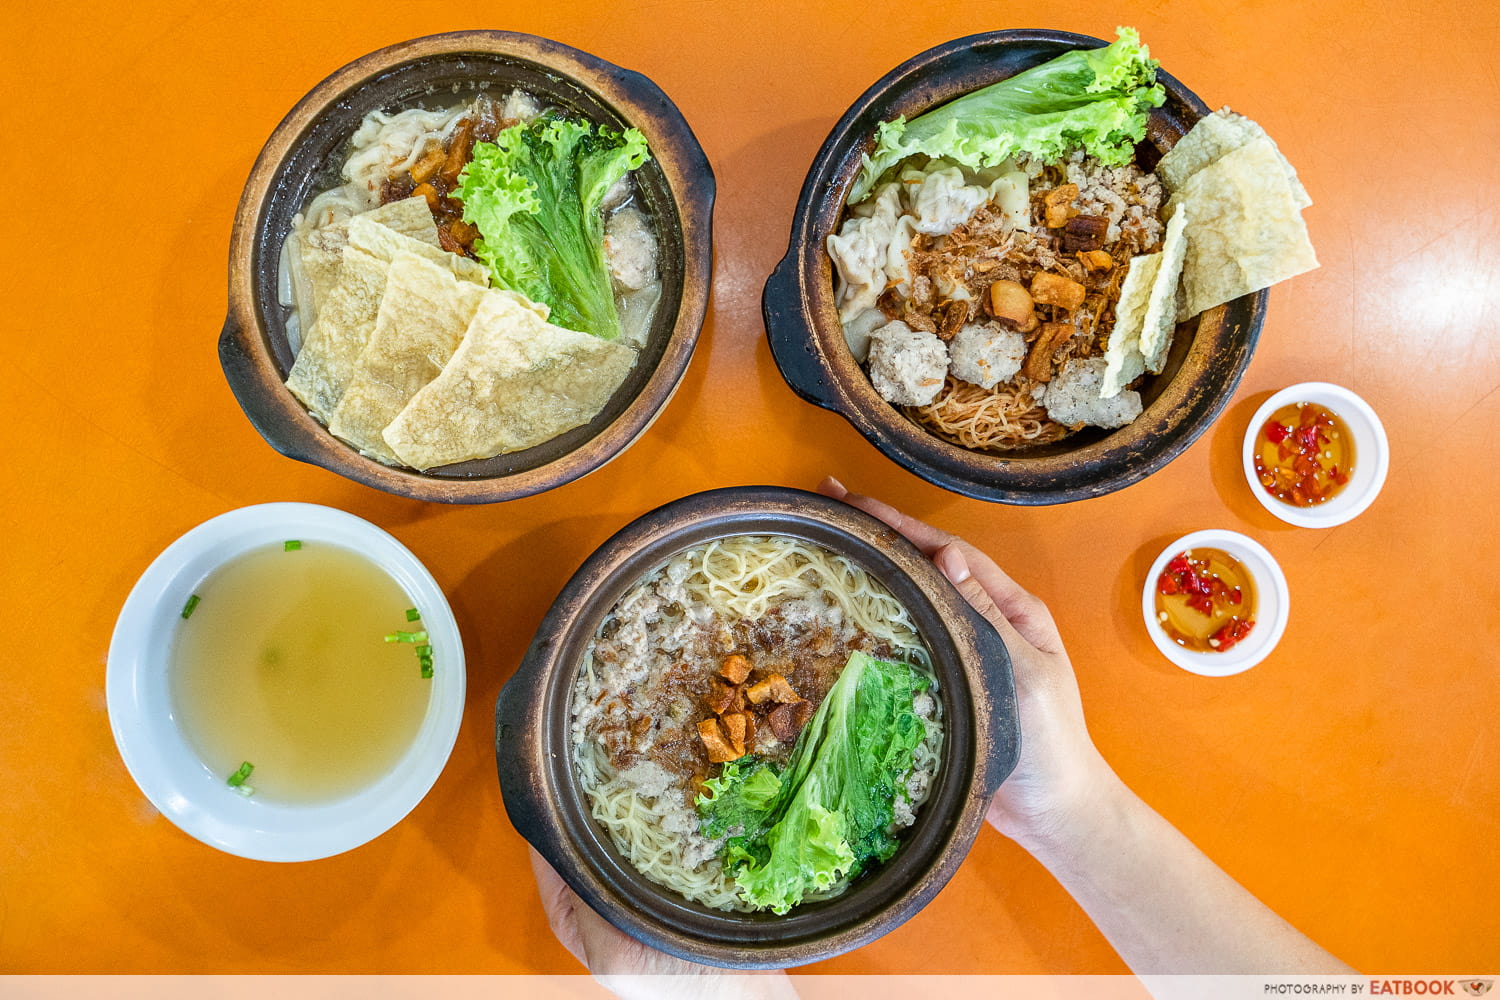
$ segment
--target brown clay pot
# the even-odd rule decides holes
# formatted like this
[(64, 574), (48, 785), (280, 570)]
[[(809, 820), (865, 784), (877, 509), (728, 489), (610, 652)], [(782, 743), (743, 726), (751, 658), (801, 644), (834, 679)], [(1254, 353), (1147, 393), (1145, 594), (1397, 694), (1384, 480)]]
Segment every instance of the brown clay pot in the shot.
[[(520, 666), (501, 691), (496, 708), (496, 757), (505, 806), (512, 823), (596, 912), (642, 942), (683, 958), (720, 966), (748, 969), (801, 965), (848, 951), (888, 932), (918, 912), (945, 885), (966, 856), (978, 832), (990, 798), (1015, 765), (1021, 747), (1010, 659), (1002, 640), (912, 544), (889, 527), (851, 506), (814, 494), (777, 487), (735, 487), (696, 494), (657, 509), (625, 527), (596, 551), (569, 581), (546, 616)], [(931, 652), (945, 715), (944, 751), (932, 792), (893, 858), (857, 879), (841, 897), (796, 906), (788, 915), (727, 913), (692, 903), (648, 880), (617, 852), (607, 833), (594, 822), (576, 783), (570, 729), (572, 691), (587, 647), (616, 600), (678, 552), (721, 537), (743, 534), (791, 534), (855, 560), (889, 588), (910, 612)]]
[[(715, 185), (711, 167), (689, 126), (667, 96), (647, 78), (561, 44), (526, 34), (482, 30), (436, 35), (393, 45), (347, 64), (312, 89), (277, 127), (254, 165), (237, 210), (230, 251), (228, 314), (218, 347), (225, 374), (244, 411), (258, 431), (278, 452), (396, 495), (454, 503), (487, 503), (531, 495), (577, 479), (616, 457), (644, 432), (674, 392), (692, 355), (704, 317), (711, 280), (711, 227)], [(277, 301), (279, 253), (295, 216), (317, 192), (335, 185), (350, 137), (368, 111), (434, 104), (457, 86), (464, 95), (479, 81), (502, 93), (517, 85), (543, 100), (615, 128), (635, 126), (645, 134), (653, 158), (637, 172), (638, 188), (657, 229), (663, 296), (647, 343), (626, 381), (594, 421), (522, 452), (420, 472), (381, 465), (335, 438), (303, 408), (283, 384), (294, 358), (285, 333), (286, 310)]]
[[(834, 302), (833, 272), (825, 241), (839, 224), (847, 194), (880, 123), (904, 114), (909, 118), (1073, 49), (1103, 47), (1104, 40), (1066, 32), (1026, 29), (983, 33), (949, 42), (917, 55), (876, 82), (839, 120), (814, 160), (795, 210), (789, 248), (764, 287), (763, 311), (771, 352), (785, 380), (804, 400), (839, 413), (890, 459), (932, 483), (972, 498), (1021, 505), (1055, 504), (1103, 495), (1133, 484), (1161, 468), (1191, 445), (1213, 422), (1231, 398), (1251, 358), (1264, 318), (1268, 293), (1263, 291), (1232, 301), (1180, 326), (1163, 372), (1149, 379), (1141, 391), (1146, 410), (1132, 424), (1114, 431), (1090, 427), (1052, 445), (1003, 454), (971, 451), (933, 436), (879, 396), (848, 349)], [(1159, 71), (1167, 102), (1152, 112), (1138, 157), (1150, 166), (1210, 109), (1176, 79)]]

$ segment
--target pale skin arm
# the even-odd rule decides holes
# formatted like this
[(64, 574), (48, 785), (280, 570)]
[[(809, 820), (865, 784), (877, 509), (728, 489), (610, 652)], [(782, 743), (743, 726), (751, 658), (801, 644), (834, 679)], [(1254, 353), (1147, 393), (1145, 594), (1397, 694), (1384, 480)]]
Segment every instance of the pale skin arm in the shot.
[[(1074, 671), (1048, 609), (974, 546), (827, 479), (819, 490), (880, 518), (914, 542), (1003, 637), (1012, 656), (1022, 734), (1022, 758), (987, 810), (989, 823), (1031, 852), (1080, 904), (1133, 971), (1142, 974), (1352, 974), (1352, 970), (1298, 932), (1226, 874), (1124, 785), (1094, 747), (1086, 726)], [(534, 851), (532, 861), (542, 901), (555, 935), (602, 983), (623, 997), (796, 997), (784, 974), (745, 977), (670, 957), (629, 938), (589, 909)]]
[(1022, 735), (1021, 761), (990, 805), (988, 821), (1035, 856), (1079, 903), (1133, 971), (1142, 974), (1351, 974), (1355, 971), (1322, 949), (1256, 899), (1131, 791), (1100, 756), (1087, 731), (1074, 672), (1048, 608), (970, 544), (827, 479), (819, 490), (882, 519), (915, 543), (1001, 635), (1012, 655)]

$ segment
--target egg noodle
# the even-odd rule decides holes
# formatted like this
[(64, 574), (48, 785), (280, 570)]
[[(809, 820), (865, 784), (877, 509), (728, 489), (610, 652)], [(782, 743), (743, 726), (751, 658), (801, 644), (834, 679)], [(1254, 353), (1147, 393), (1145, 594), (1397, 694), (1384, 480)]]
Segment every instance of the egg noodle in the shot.
[[(789, 537), (735, 536), (714, 541), (681, 554), (622, 599), (611, 612), (605, 626), (629, 613), (638, 596), (662, 580), (685, 573), (678, 593), (687, 595), (662, 613), (682, 618), (705, 620), (690, 604), (709, 609), (723, 621), (756, 620), (787, 600), (806, 600), (841, 609), (846, 627), (890, 648), (892, 657), (915, 666), (934, 683), (928, 653), (907, 610), (884, 587), (853, 561), (810, 543)], [(604, 749), (575, 722), (573, 736), (576, 773), (595, 820), (608, 832), (617, 849), (647, 878), (711, 908), (750, 911), (715, 855), (718, 842), (670, 830), (672, 818), (681, 816), (684, 790), (676, 785), (655, 796), (646, 795), (617, 771)], [(923, 719), (928, 733), (914, 753), (909, 810), (916, 810), (926, 797), (939, 763), (942, 733), (941, 708), (937, 697), (923, 697), (931, 712)], [(590, 644), (578, 688), (586, 691), (598, 669)], [(809, 899), (838, 895), (846, 886), (843, 882)]]
[(947, 440), (966, 448), (1006, 450), (1058, 441), (1068, 435), (1071, 429), (1053, 421), (1027, 388), (1019, 389), (1004, 383), (989, 390), (949, 375), (939, 395), (930, 404), (904, 409), (909, 418)]

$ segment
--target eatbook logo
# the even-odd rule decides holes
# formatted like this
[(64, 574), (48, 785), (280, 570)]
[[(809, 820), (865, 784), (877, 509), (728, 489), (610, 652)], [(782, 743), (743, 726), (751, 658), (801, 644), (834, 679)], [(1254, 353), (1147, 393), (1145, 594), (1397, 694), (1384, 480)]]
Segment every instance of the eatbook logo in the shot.
[(1424, 996), (1457, 995), (1460, 988), (1466, 994), (1472, 996), (1484, 996), (1491, 990), (1495, 980), (1479, 979), (1403, 979), (1374, 979), (1369, 982), (1369, 993), (1373, 995)]

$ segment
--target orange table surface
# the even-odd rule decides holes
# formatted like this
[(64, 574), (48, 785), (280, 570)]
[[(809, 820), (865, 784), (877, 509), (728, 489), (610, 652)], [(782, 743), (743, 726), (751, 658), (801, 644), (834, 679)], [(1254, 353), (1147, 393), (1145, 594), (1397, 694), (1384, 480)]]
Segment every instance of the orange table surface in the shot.
[[(698, 489), (755, 482), (811, 487), (827, 472), (980, 544), (1051, 605), (1071, 649), (1096, 743), (1128, 782), (1251, 891), (1336, 954), (1366, 971), (1474, 973), (1500, 967), (1500, 683), (1500, 532), (1496, 518), (1500, 417), (1497, 287), (1500, 16), (1481, 3), (1079, 3), (1045, 10), (981, 2), (389, 4), (260, 2), (255, 4), (133, 3), (70, 11), (12, 4), (0, 18), (4, 108), (3, 321), (7, 659), (0, 748), (0, 971), (201, 972), (578, 972), (549, 931), (494, 776), (492, 707), (554, 595), (594, 547), (637, 514)], [(1259, 349), (1227, 412), (1191, 449), (1149, 480), (1104, 498), (1041, 510), (983, 504), (926, 484), (881, 456), (838, 417), (796, 399), (772, 366), (759, 311), (762, 282), (784, 252), (795, 199), (811, 159), (838, 116), (870, 83), (913, 54), (954, 37), (997, 28), (1046, 26), (1108, 36), (1117, 23), (1134, 24), (1166, 68), (1213, 106), (1229, 103), (1270, 130), (1316, 200), (1306, 215), (1323, 267), (1275, 288)], [(241, 187), (263, 142), (297, 98), (340, 64), (392, 41), (463, 27), (503, 27), (552, 37), (653, 77), (678, 104), (712, 160), (718, 183), (714, 293), (699, 349), (674, 401), (633, 449), (598, 473), (548, 494), (492, 507), (451, 507), (393, 498), (275, 454), (244, 419), (217, 366), (229, 228)], [(115, 617), (134, 580), (171, 540), (208, 517), (245, 505), (281, 499), (335, 505), (387, 528), (424, 560), (449, 595), (467, 643), (469, 692), (459, 743), (435, 788), (404, 822), (366, 846), (327, 861), (275, 866), (224, 856), (179, 832), (136, 790), (113, 745), (104, 703), (105, 654)], [(951, 884), (916, 918), (877, 942), (815, 968), (835, 972), (1116, 972), (1124, 966), (1082, 912), (1030, 856), (988, 828)], [(1171, 667), (1148, 642), (1137, 605), (1148, 562), (1174, 537), (1205, 526), (1241, 530), (1270, 547), (1291, 581), (1292, 621), (1273, 657), (1239, 677), (1206, 680)], [(1239, 445), (1252, 411), (1275, 388), (1316, 378), (1359, 391), (1383, 417), (1393, 452), (1388, 484), (1371, 510), (1339, 529), (1294, 530), (1260, 509), (1239, 472)]]

